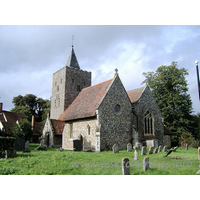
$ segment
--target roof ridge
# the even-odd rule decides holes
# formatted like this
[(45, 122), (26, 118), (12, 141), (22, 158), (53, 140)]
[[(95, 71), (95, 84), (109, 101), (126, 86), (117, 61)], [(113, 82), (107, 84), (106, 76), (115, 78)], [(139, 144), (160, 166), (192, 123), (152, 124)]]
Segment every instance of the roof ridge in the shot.
[(99, 85), (103, 84), (112, 80), (113, 80), (113, 78), (108, 80), (107, 80), (96, 84), (82, 89), (83, 90), (85, 90)]

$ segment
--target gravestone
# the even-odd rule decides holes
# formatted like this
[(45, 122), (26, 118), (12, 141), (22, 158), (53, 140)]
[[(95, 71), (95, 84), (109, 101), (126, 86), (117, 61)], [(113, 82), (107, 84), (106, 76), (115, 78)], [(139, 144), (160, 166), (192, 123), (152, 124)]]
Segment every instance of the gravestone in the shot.
[(143, 170), (146, 171), (149, 167), (149, 157), (145, 157), (143, 160)]
[(135, 148), (134, 156), (134, 160), (138, 160), (138, 150), (139, 149)]
[(147, 152), (146, 147), (147, 146), (143, 146), (141, 151), (141, 155), (146, 155)]
[(154, 150), (154, 154), (158, 152), (158, 148), (155, 148)]
[(12, 158), (16, 157), (16, 150), (5, 150), (5, 158), (7, 159), (8, 158)]
[(123, 158), (122, 161), (122, 175), (130, 175), (130, 163), (128, 158)]
[(200, 146), (198, 149), (198, 158), (200, 161)]
[(164, 152), (168, 151), (167, 150), (167, 146), (164, 146), (163, 151)]
[(114, 144), (112, 148), (113, 149), (113, 153), (119, 153), (119, 149), (118, 144)]
[(25, 149), (28, 149), (29, 147), (29, 141), (27, 139), (27, 142), (25, 144)]
[(82, 147), (81, 140), (73, 140), (73, 150), (76, 151), (82, 151)]
[(153, 149), (155, 148), (151, 147), (149, 149), (149, 154), (153, 154)]
[(127, 152), (131, 152), (132, 150), (132, 145), (133, 144), (129, 143), (127, 145)]
[(15, 140), (15, 150), (18, 151), (24, 151), (25, 149), (25, 141), (23, 140)]
[(162, 150), (162, 146), (160, 145), (158, 149), (158, 152), (161, 152)]
[(188, 144), (186, 144), (186, 149), (184, 150), (188, 150)]

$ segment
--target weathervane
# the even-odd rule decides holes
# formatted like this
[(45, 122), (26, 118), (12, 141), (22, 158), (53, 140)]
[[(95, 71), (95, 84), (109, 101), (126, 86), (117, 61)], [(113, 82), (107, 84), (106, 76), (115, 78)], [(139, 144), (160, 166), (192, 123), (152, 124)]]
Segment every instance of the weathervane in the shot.
[(74, 38), (74, 34), (71, 39), (72, 39), (72, 47), (73, 45), (73, 40), (76, 40)]

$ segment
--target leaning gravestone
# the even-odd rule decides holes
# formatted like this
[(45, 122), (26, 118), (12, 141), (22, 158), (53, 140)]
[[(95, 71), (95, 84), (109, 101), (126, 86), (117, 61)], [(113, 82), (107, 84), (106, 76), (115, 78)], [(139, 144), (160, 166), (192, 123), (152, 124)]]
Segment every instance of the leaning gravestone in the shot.
[(147, 152), (146, 147), (147, 146), (143, 146), (141, 150), (141, 155), (146, 155)]
[(154, 154), (158, 152), (158, 148), (155, 148), (154, 153)]
[(122, 161), (122, 175), (130, 175), (130, 163), (128, 158), (123, 158)]
[(162, 150), (162, 146), (160, 145), (158, 149), (158, 152), (161, 152)]
[(149, 157), (145, 157), (143, 160), (143, 170), (146, 171), (149, 167)]
[(132, 145), (133, 144), (129, 143), (127, 145), (127, 152), (131, 152), (132, 150)]
[(152, 154), (153, 153), (153, 149), (155, 148), (151, 147), (149, 149), (149, 154)]
[(118, 144), (114, 144), (112, 148), (113, 149), (113, 153), (119, 153), (119, 149)]
[(200, 161), (200, 146), (198, 149), (198, 158)]
[(188, 150), (188, 144), (186, 144), (186, 149), (184, 150)]
[(163, 151), (164, 152), (168, 151), (167, 150), (167, 146), (164, 146)]

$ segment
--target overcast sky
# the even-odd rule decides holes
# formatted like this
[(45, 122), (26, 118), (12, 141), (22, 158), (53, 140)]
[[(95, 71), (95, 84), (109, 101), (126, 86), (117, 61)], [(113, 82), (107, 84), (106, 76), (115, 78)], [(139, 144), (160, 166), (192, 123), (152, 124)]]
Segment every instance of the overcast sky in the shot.
[(178, 62), (179, 68), (186, 68), (190, 75), (186, 77), (189, 85), (189, 91), (193, 104), (194, 113), (200, 112), (200, 103), (198, 98), (197, 79), (195, 60), (200, 60), (200, 26), (139, 26), (135, 25), (125, 26), (126, 25), (118, 26), (77, 26), (72, 26), (68, 25), (60, 26), (6, 26), (0, 25), (0, 100), (4, 105), (4, 110), (9, 110), (13, 108), (12, 100), (14, 96), (21, 95), (32, 94), (45, 99), (50, 99), (52, 84), (52, 76), (54, 72), (64, 67), (71, 49), (72, 42), (71, 37), (75, 34), (74, 49), (81, 69), (91, 71), (92, 73), (92, 85), (114, 77), (114, 68), (118, 68), (120, 77), (127, 91), (128, 90), (139, 88), (144, 80), (143, 72), (154, 71), (161, 65), (170, 65), (172, 61)]

